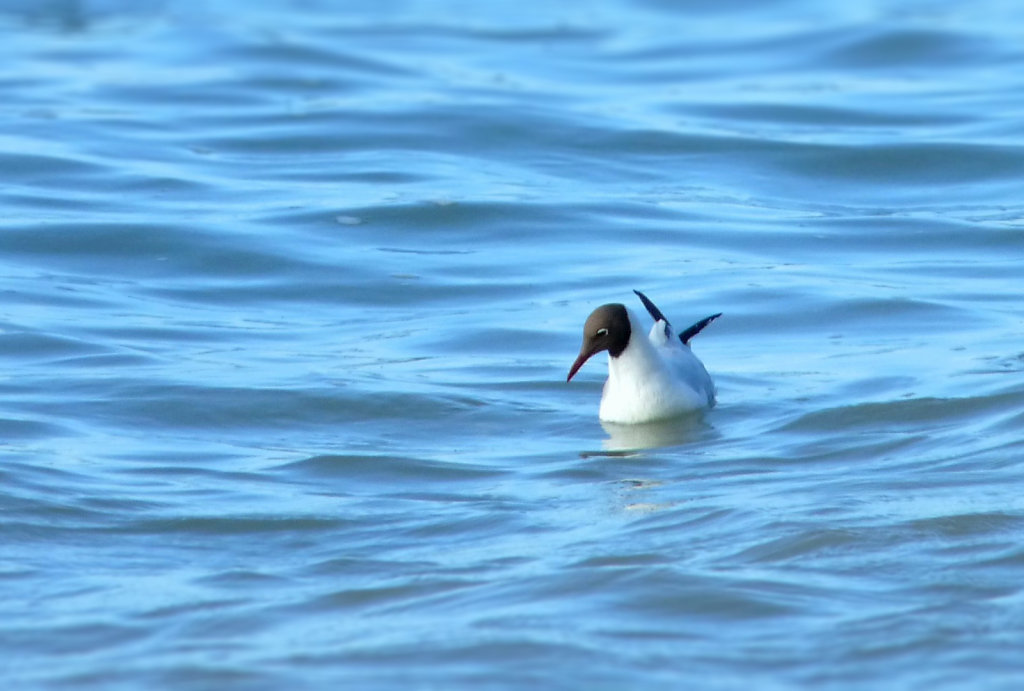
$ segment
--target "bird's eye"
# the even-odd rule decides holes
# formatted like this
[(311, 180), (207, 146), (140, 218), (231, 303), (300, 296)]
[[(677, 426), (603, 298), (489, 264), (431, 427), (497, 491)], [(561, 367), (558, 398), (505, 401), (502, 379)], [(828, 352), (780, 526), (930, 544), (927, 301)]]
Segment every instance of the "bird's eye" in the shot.
[(605, 336), (609, 333), (607, 328), (602, 328), (598, 330), (597, 329), (596, 335), (599, 337)]

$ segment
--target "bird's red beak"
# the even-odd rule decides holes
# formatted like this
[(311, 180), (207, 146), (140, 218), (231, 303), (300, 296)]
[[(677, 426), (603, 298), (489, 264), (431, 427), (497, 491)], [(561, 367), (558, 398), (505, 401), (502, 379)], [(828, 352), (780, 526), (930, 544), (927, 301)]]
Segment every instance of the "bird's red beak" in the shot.
[(577, 372), (582, 366), (594, 353), (589, 353), (581, 352), (574, 362), (570, 370), (566, 382), (570, 381)]

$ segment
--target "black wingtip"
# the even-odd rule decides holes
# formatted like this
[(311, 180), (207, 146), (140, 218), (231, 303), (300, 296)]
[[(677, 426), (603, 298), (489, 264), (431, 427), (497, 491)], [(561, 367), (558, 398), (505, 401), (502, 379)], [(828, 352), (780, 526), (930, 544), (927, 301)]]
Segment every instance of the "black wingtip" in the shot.
[(689, 327), (680, 334), (679, 337), (683, 344), (689, 345), (689, 341), (711, 323), (722, 315), (722, 313), (716, 313), (701, 320)]
[(634, 289), (634, 292), (640, 299), (649, 313), (655, 321), (663, 320), (667, 324), (669, 323), (656, 305), (640, 291)]

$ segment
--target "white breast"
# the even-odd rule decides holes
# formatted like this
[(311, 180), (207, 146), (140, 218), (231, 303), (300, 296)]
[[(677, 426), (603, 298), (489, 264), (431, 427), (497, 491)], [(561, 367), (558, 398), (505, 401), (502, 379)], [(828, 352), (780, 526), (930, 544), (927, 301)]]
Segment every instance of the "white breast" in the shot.
[(628, 310), (632, 334), (626, 349), (617, 357), (609, 357), (609, 376), (604, 388), (599, 413), (601, 419), (610, 422), (633, 424), (663, 419), (711, 407), (715, 401), (715, 389), (710, 377), (700, 360), (660, 321), (653, 326), (649, 338), (642, 337), (642, 328), (632, 311)]

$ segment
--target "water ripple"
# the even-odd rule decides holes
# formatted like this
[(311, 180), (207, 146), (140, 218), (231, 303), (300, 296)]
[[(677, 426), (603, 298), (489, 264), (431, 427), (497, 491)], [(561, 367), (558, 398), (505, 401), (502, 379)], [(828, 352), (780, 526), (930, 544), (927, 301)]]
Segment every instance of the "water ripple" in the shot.
[[(185, 687), (791, 687), (1019, 685), (1021, 425), (1024, 421), (1019, 277), (1022, 253), (1019, 9), (1006, 4), (746, 2), (699, 7), (655, 0), (540, 5), (300, 2), (9, 2), (0, 3), (7, 129), (0, 139), (6, 201), (0, 243), (4, 544), (0, 578), (11, 597), (0, 630), (13, 686), (94, 688)], [(678, 323), (721, 310), (725, 316), (693, 344), (718, 383), (718, 407), (685, 421), (623, 429), (598, 422), (604, 356), (566, 385), (585, 315), (607, 301), (635, 303), (631, 290), (643, 289)]]

